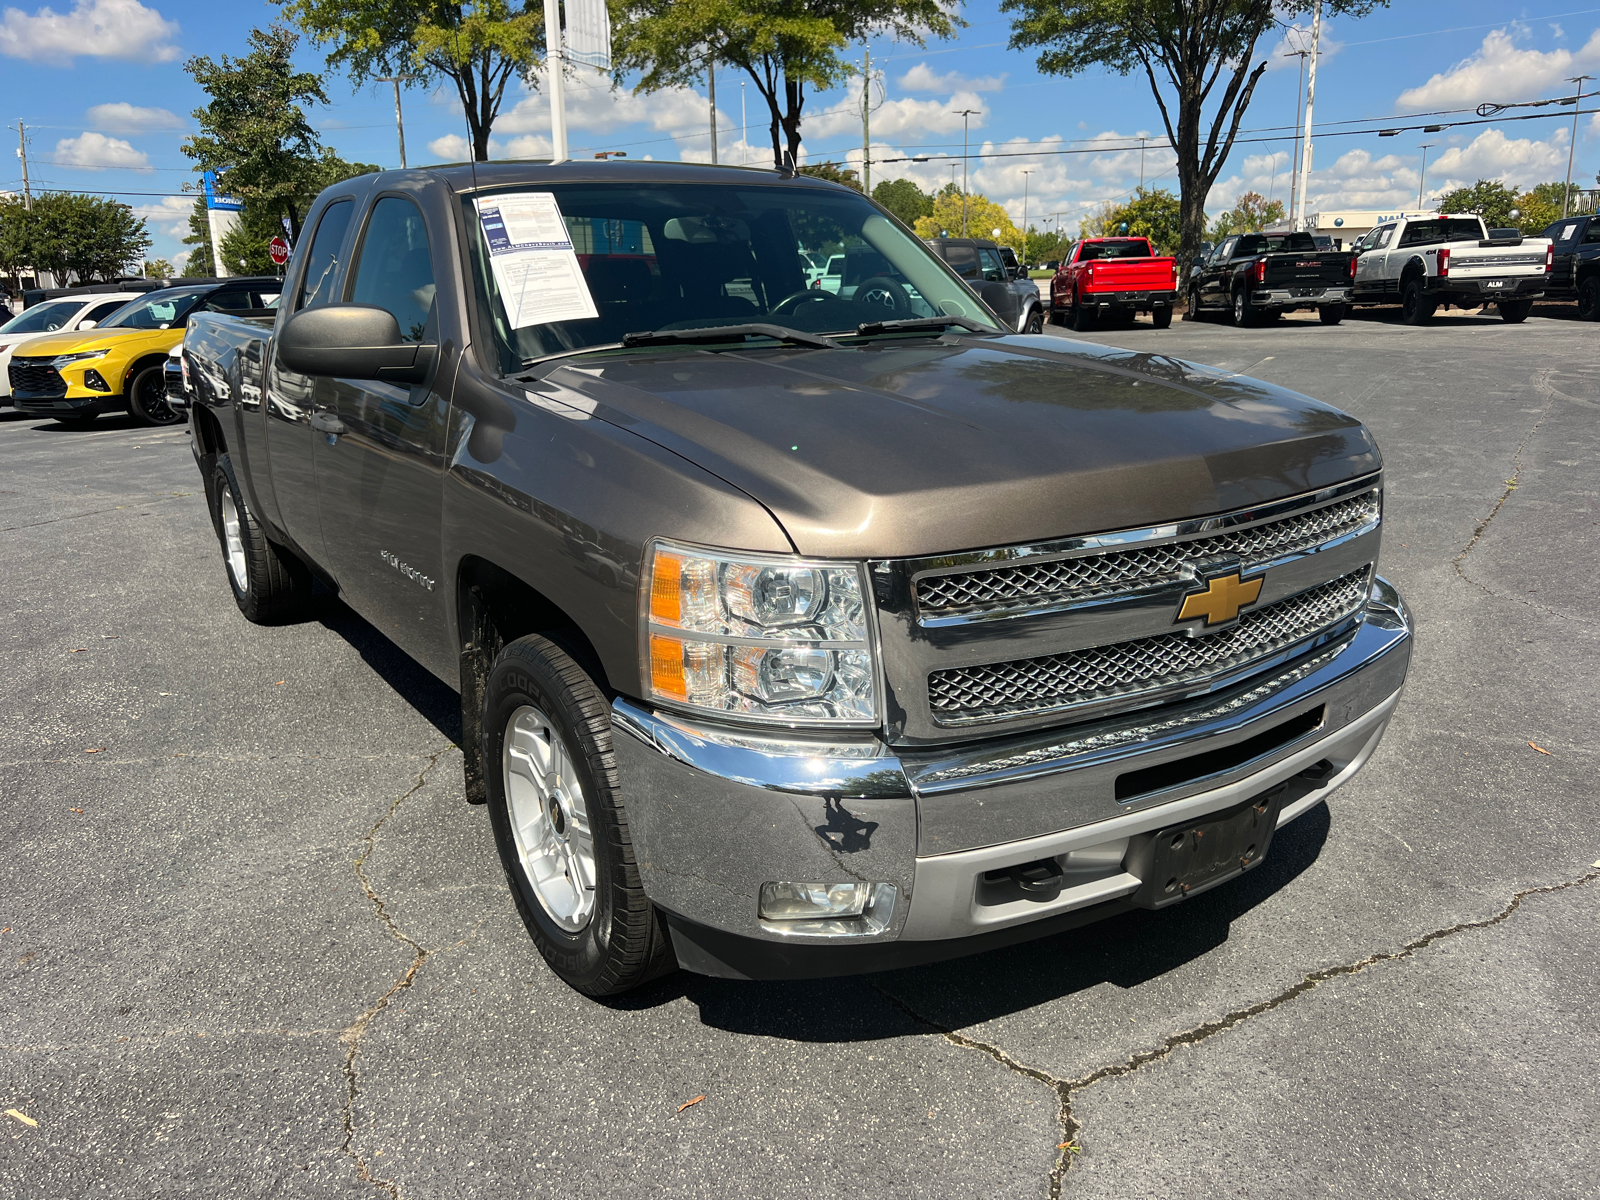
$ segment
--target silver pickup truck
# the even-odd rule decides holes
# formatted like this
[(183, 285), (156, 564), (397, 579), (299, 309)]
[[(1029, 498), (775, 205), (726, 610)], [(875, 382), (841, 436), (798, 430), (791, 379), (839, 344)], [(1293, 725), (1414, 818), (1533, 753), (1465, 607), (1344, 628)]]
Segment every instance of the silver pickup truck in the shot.
[[(313, 206), (274, 320), (202, 314), (186, 333), (194, 445), (233, 598), (250, 621), (295, 621), (313, 612), (316, 577), (460, 695), (466, 799), (485, 803), (509, 884), (531, 935), (556, 974), (587, 994), (617, 993), (676, 966), (714, 975), (770, 979), (867, 971), (969, 953), (1127, 911), (1176, 904), (1258, 867), (1279, 828), (1320, 804), (1368, 761), (1396, 706), (1410, 659), (1411, 616), (1377, 570), (1384, 508), (1380, 453), (1362, 423), (1305, 395), (1178, 360), (1010, 331), (941, 259), (859, 192), (787, 173), (659, 163), (490, 164), (366, 175), (328, 188)], [(868, 246), (884, 281), (874, 304), (807, 287), (804, 245)]]
[(1434, 214), (1425, 217), (1401, 218), (1377, 226), (1355, 244), (1355, 272), (1351, 295), (1351, 304), (1399, 304), (1404, 322), (1425, 325), (1442, 305), (1473, 309), (1493, 304), (1507, 323), (1522, 323), (1530, 313), (1534, 302), (1548, 288), (1553, 261), (1552, 242), (1546, 238), (1492, 236), (1479, 215)]

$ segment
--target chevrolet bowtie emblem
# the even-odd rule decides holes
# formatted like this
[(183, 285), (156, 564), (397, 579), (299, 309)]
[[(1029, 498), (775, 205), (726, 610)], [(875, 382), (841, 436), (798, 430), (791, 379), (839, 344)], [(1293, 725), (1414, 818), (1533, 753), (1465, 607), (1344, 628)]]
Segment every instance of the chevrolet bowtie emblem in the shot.
[(1226, 623), (1236, 618), (1240, 610), (1256, 601), (1263, 585), (1263, 578), (1259, 577), (1243, 583), (1238, 572), (1230, 574), (1211, 579), (1204, 591), (1193, 593), (1185, 597), (1177, 617), (1178, 622), (1204, 617), (1208, 627)]

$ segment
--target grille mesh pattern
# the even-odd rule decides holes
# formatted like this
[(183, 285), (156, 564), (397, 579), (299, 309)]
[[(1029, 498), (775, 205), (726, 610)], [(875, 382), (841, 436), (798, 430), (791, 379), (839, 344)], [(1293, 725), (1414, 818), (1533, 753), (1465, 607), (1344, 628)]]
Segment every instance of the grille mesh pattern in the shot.
[(1376, 491), (1277, 521), (1184, 542), (1089, 555), (1081, 557), (924, 578), (917, 583), (917, 602), (924, 613), (1007, 607), (1047, 599), (1086, 599), (1178, 580), (1186, 562), (1222, 555), (1237, 555), (1246, 567), (1326, 542), (1376, 519), (1380, 508)]
[(1048, 711), (1081, 702), (1127, 696), (1175, 684), (1202, 680), (1275, 653), (1356, 612), (1367, 599), (1369, 567), (1241, 617), (1239, 624), (1222, 633), (1192, 638), (1178, 632), (1045, 657), (936, 672), (929, 677), (929, 698), (935, 721), (946, 724), (967, 720), (1006, 717)]
[(42, 395), (66, 396), (67, 388), (65, 381), (48, 359), (20, 359), (13, 356), (8, 373), (12, 391)]

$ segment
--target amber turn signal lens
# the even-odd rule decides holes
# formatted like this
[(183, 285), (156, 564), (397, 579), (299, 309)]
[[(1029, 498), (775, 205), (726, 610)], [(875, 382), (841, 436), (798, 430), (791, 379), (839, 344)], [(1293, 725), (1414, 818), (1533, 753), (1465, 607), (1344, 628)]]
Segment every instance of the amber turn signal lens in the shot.
[(681, 579), (684, 560), (681, 556), (658, 550), (653, 557), (650, 599), (650, 615), (653, 620), (661, 624), (677, 625), (681, 623), (681, 611), (682, 599)]
[(650, 664), (652, 688), (659, 697), (686, 702), (688, 696), (687, 683), (684, 670), (684, 646), (679, 639), (651, 634), (650, 639)]

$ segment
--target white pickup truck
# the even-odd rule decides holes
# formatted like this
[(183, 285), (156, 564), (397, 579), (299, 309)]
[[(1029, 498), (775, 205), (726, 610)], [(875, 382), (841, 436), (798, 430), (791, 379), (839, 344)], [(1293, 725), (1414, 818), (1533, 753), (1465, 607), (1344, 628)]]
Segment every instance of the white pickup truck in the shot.
[(1356, 262), (1351, 304), (1400, 304), (1405, 322), (1425, 325), (1441, 305), (1470, 309), (1496, 304), (1504, 321), (1515, 324), (1527, 319), (1534, 300), (1547, 290), (1552, 264), (1552, 244), (1549, 239), (1520, 237), (1492, 238), (1479, 215), (1433, 214), (1425, 217), (1401, 218), (1378, 225), (1355, 245)]

